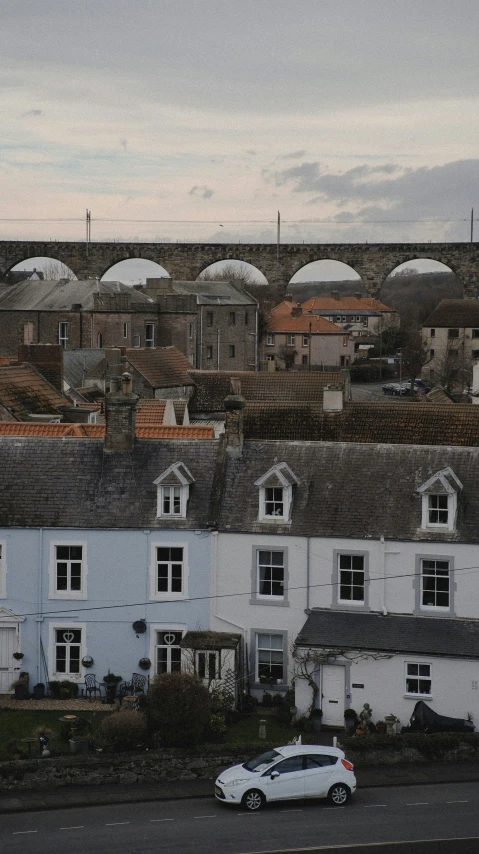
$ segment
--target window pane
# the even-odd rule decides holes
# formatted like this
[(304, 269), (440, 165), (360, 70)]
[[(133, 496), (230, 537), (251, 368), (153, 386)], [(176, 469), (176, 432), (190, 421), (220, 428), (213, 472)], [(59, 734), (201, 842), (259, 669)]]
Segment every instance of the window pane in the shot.
[(71, 546), (69, 547), (70, 555), (70, 559), (73, 560), (81, 561), (82, 559), (82, 547), (80, 546)]
[(56, 554), (57, 560), (68, 560), (70, 556), (69, 551), (69, 547), (67, 546), (57, 546), (56, 549)]
[(81, 591), (81, 563), (71, 563), (71, 591)]
[(157, 548), (157, 560), (160, 561), (168, 561), (170, 558), (170, 550), (166, 548), (159, 548), (161, 547)]
[(421, 664), (420, 666), (419, 664), (419, 675), (429, 677), (430, 675), (430, 665), (425, 665)]
[(56, 650), (56, 672), (61, 673), (66, 673), (66, 646), (57, 645)]
[(159, 647), (157, 650), (157, 675), (162, 673), (167, 672), (167, 648), (163, 647)]
[(181, 671), (181, 650), (178, 646), (171, 649), (171, 671)]
[(170, 487), (163, 487), (163, 512), (166, 514), (170, 514)]
[(408, 664), (407, 667), (407, 671), (410, 676), (418, 675), (419, 671), (419, 665), (415, 664)]
[(80, 673), (80, 646), (71, 645), (69, 649), (70, 655), (70, 662), (69, 673), (76, 674)]
[(183, 561), (183, 549), (181, 548), (173, 548), (169, 551), (171, 551), (171, 558), (169, 558), (173, 561)]
[(301, 755), (299, 756), (293, 756), (287, 758), (275, 765), (273, 770), (281, 774), (299, 771), (303, 770), (303, 756)]
[(62, 562), (57, 564), (57, 590), (67, 590), (67, 564)]

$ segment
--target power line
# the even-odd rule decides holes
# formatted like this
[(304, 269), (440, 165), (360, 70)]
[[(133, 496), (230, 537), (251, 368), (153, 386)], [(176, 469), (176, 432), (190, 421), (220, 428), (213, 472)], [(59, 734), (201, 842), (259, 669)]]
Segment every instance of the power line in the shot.
[[(282, 224), (299, 225), (309, 225), (318, 224), (336, 226), (376, 224), (388, 225), (393, 224), (422, 224), (469, 222), (470, 217), (454, 218), (442, 218), (438, 217), (429, 219), (399, 219), (377, 220), (356, 220), (338, 221), (327, 219), (320, 219), (296, 220), (282, 219)], [(170, 224), (218, 225), (229, 224), (276, 224), (276, 219), (233, 220), (223, 219), (219, 222), (219, 218), (213, 220), (183, 219), (124, 219), (100, 217), (91, 217), (91, 222), (116, 223)], [(84, 218), (77, 217), (65, 218), (22, 218), (0, 217), (0, 222), (13, 223), (19, 222), (34, 223), (38, 222), (53, 223), (68, 223), (85, 222)], [(478, 221), (478, 217), (473, 218)]]
[[(256, 595), (260, 594), (260, 591), (248, 591), (215, 595), (210, 595), (158, 601), (151, 600), (114, 605), (79, 607), (57, 610), (16, 614), (21, 617), (38, 616), (57, 616), (72, 613), (110, 610), (122, 608), (139, 607), (180, 603), (186, 604), (191, 602)], [(313, 589), (339, 586), (340, 582), (327, 582), (316, 584), (293, 586), (288, 586), (288, 591)], [(369, 579), (369, 583), (378, 581), (399, 579), (411, 577), (416, 578), (417, 572), (392, 575), (377, 576)], [(455, 567), (451, 572), (474, 571), (479, 571), (479, 566), (471, 566), (467, 567)], [(329, 563), (333, 562), (328, 559)]]

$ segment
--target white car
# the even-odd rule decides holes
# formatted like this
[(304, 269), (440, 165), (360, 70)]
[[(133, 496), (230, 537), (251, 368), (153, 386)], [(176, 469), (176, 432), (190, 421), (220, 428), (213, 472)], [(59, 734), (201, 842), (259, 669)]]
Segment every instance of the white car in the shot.
[(245, 763), (231, 767), (220, 774), (215, 783), (215, 797), (224, 803), (240, 805), (250, 811), (255, 811), (261, 808), (265, 802), (281, 800), (328, 797), (332, 804), (342, 807), (356, 790), (356, 779), (354, 773), (354, 766), (347, 760), (343, 751), (337, 748), (320, 745), (286, 745), (266, 752)]

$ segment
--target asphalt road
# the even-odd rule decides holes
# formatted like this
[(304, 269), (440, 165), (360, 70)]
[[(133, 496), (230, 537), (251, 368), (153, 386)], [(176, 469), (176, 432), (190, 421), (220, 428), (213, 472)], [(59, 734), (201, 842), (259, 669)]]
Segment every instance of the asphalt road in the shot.
[(0, 829), (0, 851), (4, 854), (47, 854), (101, 854), (119, 850), (124, 854), (246, 854), (269, 852), (340, 851), (358, 854), (472, 854), (479, 851), (479, 783), (461, 783), (359, 790), (350, 805), (337, 809), (324, 802), (291, 802), (272, 805), (255, 814), (224, 806), (213, 799), (200, 799), (36, 812), (3, 816)]

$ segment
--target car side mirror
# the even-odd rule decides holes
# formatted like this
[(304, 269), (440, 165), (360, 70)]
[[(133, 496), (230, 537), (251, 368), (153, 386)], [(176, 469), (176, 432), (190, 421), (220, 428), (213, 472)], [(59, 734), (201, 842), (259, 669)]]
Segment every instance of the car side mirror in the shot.
[(279, 772), (275, 771), (272, 771), (270, 776), (272, 780), (273, 780), (280, 776)]

